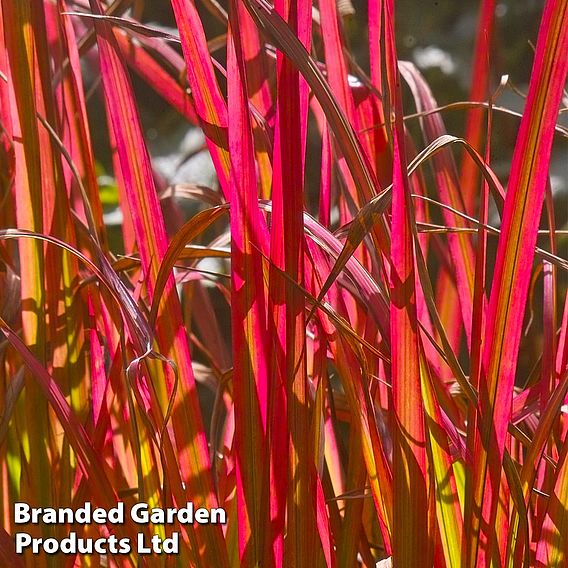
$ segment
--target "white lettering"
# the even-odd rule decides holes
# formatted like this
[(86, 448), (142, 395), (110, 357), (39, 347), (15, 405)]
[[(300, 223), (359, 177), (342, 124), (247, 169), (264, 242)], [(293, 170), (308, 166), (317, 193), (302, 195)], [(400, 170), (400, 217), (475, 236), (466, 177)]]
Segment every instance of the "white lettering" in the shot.
[(227, 522), (227, 517), (225, 509), (221, 508), (211, 508), (211, 516), (210, 520), (211, 524), (221, 524), (225, 525)]
[(48, 538), (43, 541), (43, 548), (45, 552), (49, 554), (53, 554), (57, 552), (59, 548), (59, 542), (54, 538)]
[(178, 512), (178, 519), (180, 523), (187, 524), (192, 524), (194, 521), (194, 506), (192, 502), (188, 502), (186, 507), (181, 508)]
[(77, 523), (86, 524), (91, 522), (91, 505), (88, 501), (83, 507), (76, 510), (75, 515), (75, 520)]
[(106, 539), (102, 538), (101, 539), (97, 539), (94, 544), (94, 548), (96, 553), (102, 554), (106, 554), (107, 551), (106, 546)]
[(175, 532), (170, 536), (172, 537), (164, 539), (162, 546), (162, 551), (167, 554), (179, 554), (179, 533)]
[(133, 521), (139, 524), (146, 524), (149, 522), (148, 505), (145, 503), (138, 503), (131, 508), (130, 514)]
[(48, 524), (54, 524), (58, 522), (57, 519), (57, 514), (55, 510), (50, 508), (46, 508), (48, 509), (44, 509), (43, 515), (41, 519), (43, 523)]
[(197, 523), (202, 524), (207, 524), (209, 521), (209, 511), (204, 508), (200, 508), (196, 510), (195, 515), (195, 519)]
[(24, 549), (28, 547), (32, 542), (32, 538), (29, 534), (25, 533), (17, 533), (15, 536), (15, 544), (16, 554), (22, 554)]
[(146, 546), (145, 544), (145, 540), (143, 532), (138, 534), (137, 543), (137, 552), (140, 554), (149, 554), (153, 551), (152, 550), (151, 548)]
[(119, 502), (115, 508), (111, 508), (108, 512), (108, 516), (107, 517), (109, 522), (113, 524), (120, 524), (124, 523), (124, 502)]
[(106, 521), (107, 514), (105, 510), (103, 509), (98, 508), (93, 511), (92, 520), (95, 523), (100, 524), (104, 524)]
[(29, 513), (30, 507), (27, 503), (15, 503), (14, 512), (15, 518), (14, 522), (17, 524), (27, 523), (30, 521), (30, 517)]

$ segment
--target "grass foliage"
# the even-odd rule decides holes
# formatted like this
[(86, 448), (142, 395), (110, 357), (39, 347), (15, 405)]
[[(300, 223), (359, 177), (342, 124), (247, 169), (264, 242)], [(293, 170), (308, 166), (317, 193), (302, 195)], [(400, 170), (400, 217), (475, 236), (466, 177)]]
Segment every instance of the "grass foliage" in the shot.
[[(10, 566), (356, 567), (391, 559), (394, 567), (565, 566), (568, 560), (568, 304), (562, 228), (549, 174), (551, 156), (568, 135), (560, 117), (568, 104), (564, 88), (568, 70), (568, 0), (545, 0), (541, 15), (522, 113), (512, 112), (499, 98), (510, 89), (506, 78), (497, 84), (492, 72), (495, 1), (481, 0), (468, 101), (442, 107), (416, 65), (398, 59), (394, 0), (372, 0), (353, 16), (348, 4), (329, 0), (170, 0), (177, 30), (146, 23), (143, 0), (0, 0), (0, 472), (0, 565)], [(119, 537), (181, 532), (180, 556), (14, 556), (12, 512), (16, 501), (42, 507), (114, 506), (120, 499), (127, 505), (224, 507), (227, 525), (108, 526)], [(171, 186), (156, 172), (136, 99), (141, 84), (157, 93), (183, 123), (202, 129), (215, 172), (214, 187), (185, 183)], [(518, 132), (507, 167), (493, 168), (492, 153), (497, 120)], [(105, 526), (27, 526), (38, 538), (105, 535)], [(368, 30), (368, 52), (360, 66), (345, 37), (349, 17)], [(119, 235), (104, 221), (107, 201), (116, 199), (124, 216)], [(464, 119), (463, 137), (447, 131), (444, 121), (451, 109)], [(112, 184), (101, 177), (100, 153), (110, 153)], [(105, 107), (104, 115), (93, 111), (92, 98)]]

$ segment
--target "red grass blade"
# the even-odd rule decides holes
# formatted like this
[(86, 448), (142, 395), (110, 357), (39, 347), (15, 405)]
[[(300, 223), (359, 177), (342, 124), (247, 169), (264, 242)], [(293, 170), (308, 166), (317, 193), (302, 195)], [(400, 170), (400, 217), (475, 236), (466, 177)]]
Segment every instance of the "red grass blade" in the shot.
[(199, 120), (192, 101), (187, 92), (156, 60), (143, 46), (133, 40), (123, 33), (117, 33), (115, 36), (121, 52), (132, 69), (141, 77), (161, 96), (174, 108), (192, 124), (197, 124)]
[(261, 488), (266, 485), (268, 471), (265, 467), (268, 390), (266, 308), (261, 252), (265, 247), (266, 229), (258, 207), (258, 186), (255, 171), (252, 131), (248, 105), (246, 68), (239, 33), (240, 5), (232, 1), (230, 9), (230, 32), (228, 38), (228, 100), (232, 110), (229, 116), (229, 147), (231, 159), (230, 179), (231, 185), (231, 315), (233, 339), (236, 479), (239, 527), (239, 553), (241, 566), (256, 566), (263, 562), (267, 509), (261, 501), (267, 498)]
[(503, 558), (504, 538), (494, 539), (493, 528), (500, 534), (502, 526), (494, 527), (501, 479), (501, 467), (511, 409), (512, 391), (538, 226), (548, 175), (548, 169), (556, 119), (568, 68), (568, 0), (551, 0), (546, 3), (541, 24), (525, 112), (520, 126), (505, 203), (501, 233), (486, 325), (486, 341), (483, 356), (483, 374), (480, 383), (479, 427), (476, 438), (471, 494), (472, 500), (466, 513), (466, 526), (472, 527), (466, 539), (469, 545), (467, 566), (475, 566), (478, 552), (480, 523), (490, 528), (485, 547), (478, 560), (485, 566), (497, 554)]
[(21, 558), (14, 552), (14, 539), (6, 532), (4, 528), (0, 528), (0, 557), (6, 566), (10, 566), (16, 568), (23, 568), (24, 565)]
[[(282, 381), (286, 386), (286, 402), (288, 430), (286, 447), (278, 443), (285, 440), (282, 434), (275, 436), (272, 450), (274, 461), (283, 453), (288, 452), (286, 516), (287, 520), (287, 536), (284, 549), (284, 565), (311, 566), (316, 562), (315, 551), (315, 465), (310, 450), (310, 441), (306, 434), (309, 430), (310, 420), (308, 411), (309, 387), (306, 366), (305, 307), (303, 295), (294, 282), (303, 287), (304, 271), (304, 241), (303, 218), (304, 196), (304, 170), (306, 143), (308, 100), (308, 87), (289, 59), (279, 52), (277, 58), (277, 82), (278, 88), (275, 133), (272, 199), (271, 259), (275, 267), (284, 269), (288, 277), (284, 283), (273, 270), (270, 291), (273, 304), (273, 316), (277, 332), (276, 351), (283, 350), (284, 356), (277, 363), (283, 364), (274, 385)], [(275, 7), (302, 45), (309, 46), (311, 41), (311, 4), (303, 0), (277, 0)], [(273, 405), (271, 420), (278, 420), (275, 414), (283, 408)], [(276, 489), (281, 483), (276, 480)]]
[[(491, 63), (490, 58), (494, 24), (496, 0), (482, 0), (480, 4), (480, 11), (471, 77), (471, 86), (468, 101), (486, 101), (489, 95), (490, 67)], [(474, 214), (476, 190), (479, 178), (479, 171), (475, 164), (468, 156), (464, 156), (461, 166), (460, 177), (461, 193), (466, 207), (465, 212), (469, 214)], [(464, 137), (476, 150), (480, 151), (483, 137), (484, 119), (484, 111), (480, 108), (471, 108), (467, 115)]]
[(391, 290), (391, 326), (390, 337), (392, 354), (393, 418), (394, 441), (393, 448), (393, 494), (394, 500), (392, 533), (393, 545), (393, 564), (402, 567), (413, 567), (423, 563), (429, 566), (433, 551), (433, 537), (429, 536), (426, 522), (428, 507), (428, 484), (426, 474), (426, 463), (425, 438), (419, 358), (419, 341), (417, 326), (413, 235), (410, 225), (413, 221), (412, 208), (406, 163), (405, 145), (402, 118), (402, 101), (394, 35), (394, 1), (385, 1), (384, 5), (384, 63), (389, 87), (390, 107), (395, 109), (395, 126), (393, 132), (393, 147), (394, 157), (393, 170), (390, 286)]
[(216, 79), (203, 28), (195, 5), (192, 0), (171, 0), (172, 5), (180, 33), (182, 48), (187, 67), (188, 79), (195, 103), (195, 107), (205, 134), (210, 142), (209, 147), (223, 193), (227, 200), (230, 195), (229, 168), (229, 161), (227, 135), (227, 108)]
[(365, 202), (364, 195), (377, 195), (378, 184), (359, 141), (355, 133), (334, 97), (321, 71), (299, 40), (294, 35), (276, 11), (262, 0), (244, 0), (246, 6), (253, 17), (278, 48), (290, 59), (309, 85), (325, 113), (331, 129), (334, 133), (338, 144), (344, 156), (357, 187), (361, 194), (361, 202)]
[[(119, 180), (123, 183), (134, 225), (135, 234), (141, 257), (143, 270), (147, 277), (148, 292), (151, 299), (159, 270), (159, 264), (166, 251), (167, 239), (162, 215), (157, 197), (148, 154), (145, 146), (129, 79), (123, 65), (118, 56), (119, 50), (110, 25), (103, 20), (95, 20), (109, 126), (116, 142), (120, 172)], [(167, 356), (175, 361), (180, 373), (179, 386), (180, 394), (172, 420), (182, 478), (186, 484), (187, 495), (197, 504), (207, 504), (212, 507), (216, 506), (212, 482), (209, 472), (209, 455), (202, 422), (185, 331), (178, 299), (171, 277), (165, 286), (162, 304), (168, 315), (168, 321), (157, 320), (157, 343)], [(203, 525), (196, 529), (197, 537), (204, 542), (211, 565), (225, 566), (227, 562), (226, 548), (219, 525)], [(164, 410), (169, 405), (170, 393), (175, 392), (173, 373), (159, 374), (161, 381), (153, 382)], [(100, 6), (97, 0), (91, 0), (91, 5), (95, 13), (101, 14)], [(174, 487), (179, 497), (183, 499), (181, 487)]]
[[(473, 294), (474, 272), (474, 255), (470, 235), (463, 233), (448, 234), (448, 247), (450, 252), (462, 316), (462, 320), (469, 346), (471, 342), (472, 304)], [(432, 160), (433, 171), (441, 201), (460, 211), (465, 210), (460, 191), (460, 186), (456, 167), (451, 153), (451, 149), (447, 149), (434, 156)], [(438, 106), (426, 82), (414, 65), (404, 62), (400, 66), (400, 71), (412, 91), (418, 112), (429, 111)], [(422, 120), (422, 130), (427, 145), (447, 133), (441, 114), (426, 115)], [(447, 210), (443, 210), (443, 214), (446, 225), (454, 227), (467, 227), (467, 223), (460, 217), (453, 214)]]
[[(15, 174), (13, 190), (16, 206), (16, 218), (18, 227), (42, 232), (45, 223), (44, 212), (53, 212), (49, 204), (52, 200), (55, 186), (46, 133), (40, 131), (36, 115), (37, 111), (45, 112), (42, 92), (33, 86), (39, 71), (36, 67), (37, 46), (41, 39), (36, 38), (37, 31), (30, 23), (33, 18), (32, 3), (16, 3), (2, 1), (2, 22), (4, 30), (7, 82), (2, 81), (3, 101), (10, 104), (3, 112), (5, 117), (9, 115), (10, 136), (14, 142)], [(34, 356), (44, 365), (47, 357), (46, 332), (46, 315), (45, 262), (41, 244), (36, 241), (18, 242), (20, 265), (27, 268), (21, 275), (21, 294), (23, 306), (21, 313), (23, 341), (32, 348)], [(48, 407), (40, 387), (33, 381), (27, 380), (25, 404), (27, 418), (21, 435), (26, 439), (28, 448), (24, 458), (31, 479), (38, 480), (35, 484), (19, 483), (16, 489), (17, 494), (28, 492), (28, 499), (37, 506), (52, 506), (54, 496), (49, 485), (49, 460), (43, 432), (49, 430)], [(53, 536), (51, 528), (44, 526), (32, 530), (37, 536)], [(45, 64), (45, 53), (39, 58)]]
[(545, 517), (536, 551), (536, 558), (535, 567), (542, 568), (552, 566), (564, 566), (568, 558), (568, 512), (565, 505), (568, 500), (568, 438), (565, 438), (555, 476), (553, 491), (549, 498)]
[[(18, 352), (26, 365), (30, 370), (34, 379), (50, 404), (62, 425), (80, 461), (85, 476), (91, 480), (91, 490), (100, 506), (110, 508), (116, 506), (118, 499), (107, 478), (102, 463), (94, 451), (89, 439), (83, 427), (73, 413), (59, 387), (14, 331), (0, 317), (0, 328), (11, 344)], [(133, 532), (133, 526), (129, 524), (125, 527), (127, 532)]]

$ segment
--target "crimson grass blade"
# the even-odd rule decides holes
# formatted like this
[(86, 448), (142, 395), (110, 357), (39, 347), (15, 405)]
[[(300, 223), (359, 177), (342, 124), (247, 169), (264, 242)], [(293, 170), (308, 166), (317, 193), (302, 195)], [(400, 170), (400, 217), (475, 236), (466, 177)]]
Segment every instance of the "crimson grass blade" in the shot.
[[(568, 70), (568, 5), (567, 0), (549, 0), (545, 6), (540, 28), (526, 106), (516, 143), (504, 209), (502, 228), (497, 251), (497, 258), (488, 311), (480, 386), (479, 428), (477, 432), (471, 483), (468, 493), (471, 497), (466, 512), (466, 526), (471, 527), (466, 539), (468, 543), (467, 566), (477, 565), (480, 524), (491, 529), (486, 535), (487, 543), (479, 558), (479, 562), (488, 563), (497, 554), (502, 557), (504, 552), (504, 538), (493, 538), (501, 478), (501, 466), (510, 416), (513, 387), (524, 313), (541, 210), (548, 177), (548, 169), (556, 119)], [(495, 527), (499, 535), (502, 528)]]

